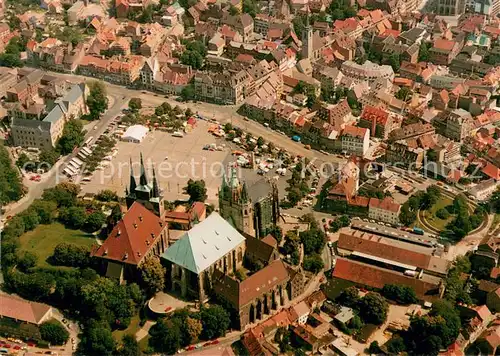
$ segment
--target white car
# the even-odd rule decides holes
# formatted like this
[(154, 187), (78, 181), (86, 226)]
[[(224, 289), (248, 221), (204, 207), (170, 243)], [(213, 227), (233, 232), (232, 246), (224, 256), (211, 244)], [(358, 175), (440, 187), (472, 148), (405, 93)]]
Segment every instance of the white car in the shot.
[(172, 135), (173, 137), (177, 137), (181, 138), (185, 136), (184, 135), (183, 133), (179, 131), (175, 131)]

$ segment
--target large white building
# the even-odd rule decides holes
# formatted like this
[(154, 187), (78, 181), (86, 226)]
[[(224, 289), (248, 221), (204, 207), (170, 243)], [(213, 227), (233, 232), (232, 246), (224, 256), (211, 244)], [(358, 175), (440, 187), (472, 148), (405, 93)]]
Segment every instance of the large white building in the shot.
[(32, 147), (42, 149), (50, 149), (55, 147), (57, 141), (61, 136), (66, 122), (72, 118), (76, 119), (88, 112), (86, 104), (86, 97), (88, 89), (84, 83), (76, 84), (62, 98), (56, 99), (55, 104), (53, 108), (42, 121), (34, 119), (17, 118), (13, 118), (11, 129), (12, 138), (15, 146)]
[(369, 148), (369, 144), (370, 130), (366, 128), (362, 128), (354, 126), (346, 126), (343, 130), (340, 137), (341, 143), (341, 147), (342, 151), (348, 154), (354, 154), (363, 157)]
[(486, 200), (498, 189), (499, 185), (494, 179), (489, 179), (487, 180), (479, 183), (469, 190), (469, 194), (479, 201), (484, 201)]

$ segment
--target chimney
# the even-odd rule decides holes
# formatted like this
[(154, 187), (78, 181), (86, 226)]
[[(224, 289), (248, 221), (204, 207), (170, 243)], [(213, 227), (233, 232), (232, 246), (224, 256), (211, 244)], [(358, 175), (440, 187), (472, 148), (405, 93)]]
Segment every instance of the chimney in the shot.
[(120, 236), (121, 235), (121, 231), (122, 230), (118, 229), (117, 234), (117, 236)]
[(125, 253), (123, 258), (124, 260), (128, 259), (128, 253)]
[(141, 216), (140, 214), (139, 219), (142, 223), (143, 219), (142, 214)]
[(133, 225), (134, 227), (135, 228), (137, 229), (137, 224), (135, 221)]

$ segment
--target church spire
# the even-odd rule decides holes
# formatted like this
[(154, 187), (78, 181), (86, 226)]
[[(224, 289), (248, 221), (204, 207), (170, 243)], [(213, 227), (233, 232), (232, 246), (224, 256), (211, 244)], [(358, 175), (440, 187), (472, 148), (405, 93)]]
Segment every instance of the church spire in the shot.
[(129, 191), (128, 189), (127, 196), (129, 193), (132, 194), (136, 191), (135, 190), (137, 185), (136, 182), (134, 175), (132, 161), (130, 157), (130, 178)]
[(158, 197), (160, 196), (160, 192), (157, 179), (156, 178), (154, 166), (153, 167), (153, 187), (152, 196), (154, 197)]
[(146, 186), (148, 183), (146, 174), (143, 159), (142, 153), (141, 151), (140, 156), (141, 170), (140, 181), (140, 185), (142, 186)]

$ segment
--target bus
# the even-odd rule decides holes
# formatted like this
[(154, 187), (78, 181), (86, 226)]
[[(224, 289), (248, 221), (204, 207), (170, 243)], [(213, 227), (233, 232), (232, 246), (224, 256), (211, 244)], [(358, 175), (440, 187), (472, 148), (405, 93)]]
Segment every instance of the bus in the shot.
[(93, 136), (89, 137), (84, 143), (84, 146), (86, 146), (90, 144), (93, 139)]

